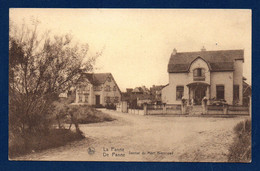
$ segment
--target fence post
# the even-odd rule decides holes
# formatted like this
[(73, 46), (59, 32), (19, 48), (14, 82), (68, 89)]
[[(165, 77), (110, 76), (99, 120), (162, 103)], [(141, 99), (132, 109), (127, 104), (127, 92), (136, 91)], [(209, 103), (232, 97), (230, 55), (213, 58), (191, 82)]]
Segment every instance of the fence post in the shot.
[(202, 101), (203, 114), (207, 114), (207, 101), (208, 101), (206, 97), (204, 97)]
[(186, 114), (186, 99), (182, 98), (181, 103), (182, 103), (181, 106), (181, 110), (182, 114)]
[(228, 106), (229, 105), (225, 104), (223, 106), (223, 114), (228, 114)]
[(145, 102), (143, 106), (144, 108), (144, 115), (147, 115), (147, 104)]
[(167, 114), (166, 107), (166, 103), (163, 103), (163, 114)]

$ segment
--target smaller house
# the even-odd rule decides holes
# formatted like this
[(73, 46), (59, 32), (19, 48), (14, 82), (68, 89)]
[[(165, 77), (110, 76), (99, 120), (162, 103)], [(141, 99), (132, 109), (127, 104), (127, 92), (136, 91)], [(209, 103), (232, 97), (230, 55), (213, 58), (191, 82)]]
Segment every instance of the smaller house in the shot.
[(126, 93), (130, 93), (134, 90), (131, 88), (127, 88), (126, 91)]
[(75, 103), (81, 103), (91, 105), (102, 105), (104, 106), (108, 104), (114, 104), (119, 103), (120, 100), (121, 102), (121, 92), (116, 82), (111, 73), (83, 73), (80, 77), (77, 83), (76, 88), (76, 98)]
[(140, 86), (142, 87), (137, 87), (133, 89), (127, 88), (127, 92), (123, 93), (122, 94), (122, 101), (127, 101), (129, 105), (130, 109), (131, 108), (141, 107), (144, 103), (151, 103), (152, 101), (152, 97), (150, 93), (149, 89), (144, 86)]
[(149, 89), (144, 86), (140, 86), (142, 87), (137, 87), (132, 90), (131, 93), (138, 94), (150, 94), (150, 93)]
[(162, 101), (162, 96), (161, 98), (162, 94), (162, 89), (166, 86), (160, 85), (157, 86), (153, 85), (150, 89), (150, 90), (152, 97), (153, 102), (157, 102), (155, 103), (160, 104)]
[(147, 104), (151, 104), (152, 103), (151, 96), (152, 95), (146, 94), (142, 95), (137, 97), (137, 106), (141, 107), (142, 105)]

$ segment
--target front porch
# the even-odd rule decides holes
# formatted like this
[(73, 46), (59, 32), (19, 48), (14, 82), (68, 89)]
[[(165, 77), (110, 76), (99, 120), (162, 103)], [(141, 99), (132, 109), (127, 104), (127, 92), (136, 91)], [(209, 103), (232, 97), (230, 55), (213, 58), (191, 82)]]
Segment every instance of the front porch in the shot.
[(188, 97), (189, 95), (188, 99), (190, 103), (191, 104), (193, 99), (193, 103), (192, 105), (200, 105), (202, 104), (202, 100), (205, 96), (208, 99), (210, 99), (210, 84), (201, 82), (192, 82), (194, 83), (190, 83), (186, 85), (188, 88), (189, 92), (188, 93)]

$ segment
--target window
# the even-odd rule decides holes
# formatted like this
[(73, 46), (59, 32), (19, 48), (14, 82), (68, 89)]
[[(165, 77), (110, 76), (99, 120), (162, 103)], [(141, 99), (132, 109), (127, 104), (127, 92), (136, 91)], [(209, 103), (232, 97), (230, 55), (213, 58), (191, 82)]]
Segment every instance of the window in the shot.
[(85, 86), (84, 91), (89, 91), (89, 86)]
[(88, 94), (84, 94), (84, 98), (85, 96), (84, 101), (86, 103), (88, 103)]
[(108, 82), (111, 82), (111, 78), (109, 77), (107, 78)]
[(233, 88), (233, 100), (234, 102), (239, 101), (239, 85), (234, 85)]
[(116, 96), (114, 100), (115, 103), (119, 103), (119, 97)]
[(102, 87), (100, 86), (94, 86), (94, 91), (101, 91)]
[(183, 96), (184, 90), (184, 86), (177, 86), (176, 89), (176, 100), (181, 100)]
[(78, 87), (77, 87), (79, 92), (82, 93), (86, 91), (89, 91), (89, 86), (87, 85), (80, 84), (82, 85), (78, 85)]
[(113, 89), (113, 91), (116, 91), (116, 86), (114, 86)]
[(83, 92), (83, 88), (85, 88), (81, 85), (79, 85), (78, 88), (78, 92), (81, 93)]
[(114, 97), (110, 97), (110, 102), (113, 103), (114, 103)]
[(83, 96), (82, 94), (78, 94), (79, 100), (78, 98), (78, 102), (82, 102)]
[(215, 98), (220, 99), (224, 99), (224, 85), (220, 85), (216, 86), (216, 95), (217, 97)]
[(110, 97), (108, 96), (105, 97), (105, 102), (108, 103), (110, 103)]
[(194, 81), (204, 81), (205, 79), (205, 70), (202, 68), (196, 68), (198, 69), (194, 69), (193, 72)]
[(110, 91), (110, 86), (108, 84), (105, 89), (106, 91)]

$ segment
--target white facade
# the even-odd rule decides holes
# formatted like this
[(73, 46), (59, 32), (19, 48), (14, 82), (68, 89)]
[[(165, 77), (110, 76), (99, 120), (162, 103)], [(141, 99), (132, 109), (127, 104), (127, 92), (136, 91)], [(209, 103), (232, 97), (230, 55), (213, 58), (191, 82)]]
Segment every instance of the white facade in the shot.
[[(233, 93), (233, 86), (236, 85), (239, 87), (239, 98), (237, 103), (242, 106), (242, 92), (243, 84), (242, 80), (243, 66), (242, 68), (243, 60), (234, 60), (234, 71), (223, 71), (215, 72), (217, 71), (211, 72), (210, 69), (210, 65), (202, 58), (199, 57), (192, 61), (187, 72), (175, 73), (169, 73), (169, 85), (162, 89), (162, 102), (168, 104), (181, 104), (181, 99), (177, 97), (177, 91), (178, 87), (183, 87), (183, 97), (186, 99), (192, 99), (201, 100), (201, 96), (205, 96), (209, 99), (217, 98), (217, 91), (216, 87), (219, 86), (224, 87), (224, 98), (228, 104), (234, 104)], [(198, 69), (199, 67), (202, 73), (203, 71), (203, 76), (195, 78), (194, 74), (194, 70)], [(198, 88), (200, 88), (203, 87), (203, 89), (198, 92)]]
[(120, 102), (121, 98), (121, 94), (120, 90), (112, 76), (113, 75), (109, 75), (102, 84), (95, 85), (92, 83), (86, 78), (85, 78), (79, 83), (78, 83), (76, 91), (76, 96), (75, 103), (81, 103), (91, 105), (101, 105), (105, 106), (107, 104), (111, 104), (111, 103), (115, 104)]

